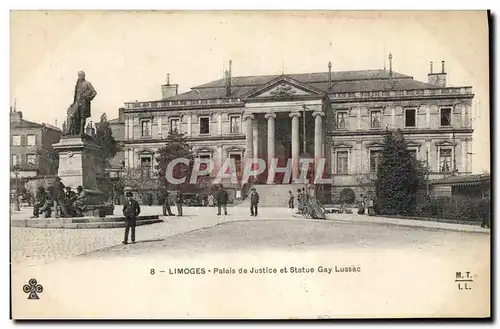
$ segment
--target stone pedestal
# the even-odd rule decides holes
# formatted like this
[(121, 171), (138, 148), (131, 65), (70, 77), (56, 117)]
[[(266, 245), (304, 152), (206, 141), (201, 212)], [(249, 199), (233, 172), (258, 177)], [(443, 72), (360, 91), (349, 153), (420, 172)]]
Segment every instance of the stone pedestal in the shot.
[(53, 145), (54, 149), (59, 152), (59, 162), (58, 175), (65, 186), (70, 186), (74, 191), (79, 184), (86, 190), (97, 191), (97, 182), (96, 178), (99, 173), (100, 167), (98, 164), (99, 158), (99, 147), (95, 142), (92, 137), (88, 136), (83, 137), (75, 136), (62, 137), (59, 143)]

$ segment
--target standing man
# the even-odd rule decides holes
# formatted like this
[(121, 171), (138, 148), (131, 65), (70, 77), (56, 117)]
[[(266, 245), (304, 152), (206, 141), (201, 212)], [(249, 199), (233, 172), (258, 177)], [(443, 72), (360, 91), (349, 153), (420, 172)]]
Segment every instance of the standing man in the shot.
[(78, 75), (78, 79), (75, 86), (74, 95), (74, 101), (68, 110), (68, 119), (66, 135), (83, 135), (85, 132), (85, 123), (87, 118), (91, 116), (91, 102), (97, 94), (91, 83), (85, 80), (85, 72), (79, 70)]
[(174, 215), (171, 210), (170, 206), (169, 193), (167, 189), (166, 188), (164, 193), (165, 197), (163, 205), (163, 216), (172, 216)]
[(294, 196), (291, 190), (289, 192), (289, 199), (288, 204), (290, 209), (293, 209), (294, 207)]
[(135, 233), (136, 221), (137, 217), (140, 213), (141, 209), (137, 201), (133, 199), (133, 195), (130, 191), (126, 193), (127, 200), (124, 202), (123, 211), (122, 209), (123, 214), (126, 218), (126, 225), (124, 241), (122, 243), (127, 245), (128, 241), (129, 230), (131, 229), (131, 242), (135, 244)]
[(177, 216), (182, 216), (183, 214), (183, 208), (182, 210), (183, 202), (183, 195), (180, 188), (179, 188), (176, 195), (176, 201), (177, 209), (178, 213)]
[(217, 194), (217, 203), (218, 211), (217, 215), (221, 215), (221, 208), (225, 209), (224, 210), (224, 215), (227, 215), (227, 210), (228, 194), (226, 190), (224, 190), (222, 183), (219, 187), (219, 190)]
[(61, 182), (61, 178), (56, 176), (56, 180), (53, 186), (53, 191), (54, 197), (53, 195), (55, 214), (55, 218), (59, 218), (60, 216), (65, 217), (67, 217), (66, 209), (64, 205), (64, 197), (65, 193), (64, 191), (65, 185)]
[(259, 194), (257, 193), (255, 188), (252, 188), (251, 191), (250, 199), (251, 205), (251, 216), (255, 216), (255, 218), (258, 214), (258, 208), (259, 198)]

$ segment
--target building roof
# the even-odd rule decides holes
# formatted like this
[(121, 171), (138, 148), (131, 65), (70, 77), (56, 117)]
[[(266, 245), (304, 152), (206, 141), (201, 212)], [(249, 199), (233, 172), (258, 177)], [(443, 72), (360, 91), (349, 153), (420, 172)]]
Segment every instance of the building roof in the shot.
[(122, 120), (121, 122), (119, 118), (115, 118), (115, 119), (108, 120), (108, 123), (111, 124), (120, 124), (124, 123)]
[[(389, 71), (385, 70), (360, 70), (358, 71), (340, 71), (332, 72), (332, 81), (349, 81), (358, 80), (381, 79), (390, 79)], [(232, 85), (243, 86), (259, 86), (268, 82), (281, 76), (282, 75), (263, 75), (259, 76), (255, 76), (233, 77), (231, 80)], [(316, 73), (286, 74), (283, 75), (304, 83), (312, 83), (329, 82), (329, 72), (318, 72)], [(220, 87), (225, 87), (225, 79), (220, 79), (192, 88), (194, 89)], [(412, 77), (395, 72), (393, 72), (393, 78), (407, 78), (412, 79)]]
[[(281, 77), (281, 76), (289, 78), (323, 91), (331, 93), (344, 93), (349, 92), (372, 91), (406, 90), (427, 89), (434, 89), (439, 87), (435, 85), (415, 80), (410, 76), (394, 72), (391, 78), (388, 70), (365, 70), (361, 71), (346, 71), (332, 72), (332, 88), (329, 88), (329, 72), (294, 74), (235, 77), (231, 78), (231, 93), (230, 97), (240, 97), (263, 85)], [(226, 92), (225, 79), (220, 79), (208, 83), (191, 88), (192, 90), (166, 99), (170, 100), (207, 99), (223, 98), (227, 97)]]
[(42, 124), (22, 119), (21, 121), (11, 121), (10, 123), (10, 127), (11, 129), (16, 128), (46, 128), (60, 132), (63, 132), (60, 128), (53, 126), (49, 124), (43, 123)]
[(488, 183), (490, 182), (490, 174), (474, 174), (470, 175), (464, 175), (452, 176), (437, 180), (431, 182), (436, 185), (447, 185), (451, 186), (468, 185), (474, 185)]

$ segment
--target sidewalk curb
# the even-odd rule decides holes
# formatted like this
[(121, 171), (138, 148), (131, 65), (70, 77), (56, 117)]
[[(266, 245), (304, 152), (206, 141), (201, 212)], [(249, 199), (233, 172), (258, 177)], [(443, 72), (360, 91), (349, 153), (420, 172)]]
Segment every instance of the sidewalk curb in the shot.
[(477, 233), (490, 234), (490, 230), (481, 227), (463, 224), (442, 223), (438, 222), (431, 222), (412, 220), (407, 220), (397, 219), (401, 222), (386, 221), (382, 221), (379, 217), (373, 217), (377, 220), (356, 219), (330, 218), (327, 217), (327, 220), (332, 221), (351, 223), (356, 224), (356, 223), (367, 224), (390, 225), (406, 227), (415, 227), (438, 230), (443, 230), (464, 232)]

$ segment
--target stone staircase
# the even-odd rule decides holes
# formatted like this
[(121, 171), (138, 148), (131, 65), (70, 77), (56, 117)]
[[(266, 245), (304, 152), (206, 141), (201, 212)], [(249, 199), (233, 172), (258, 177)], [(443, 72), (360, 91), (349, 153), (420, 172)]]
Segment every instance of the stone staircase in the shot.
[[(289, 191), (291, 191), (295, 197), (295, 204), (297, 200), (297, 189), (301, 188), (305, 185), (301, 184), (276, 184), (272, 185), (260, 184), (254, 184), (251, 188), (255, 188), (260, 197), (259, 200), (259, 207), (288, 207)], [(236, 205), (237, 206), (246, 207), (250, 207), (250, 199), (248, 196), (246, 199)]]

